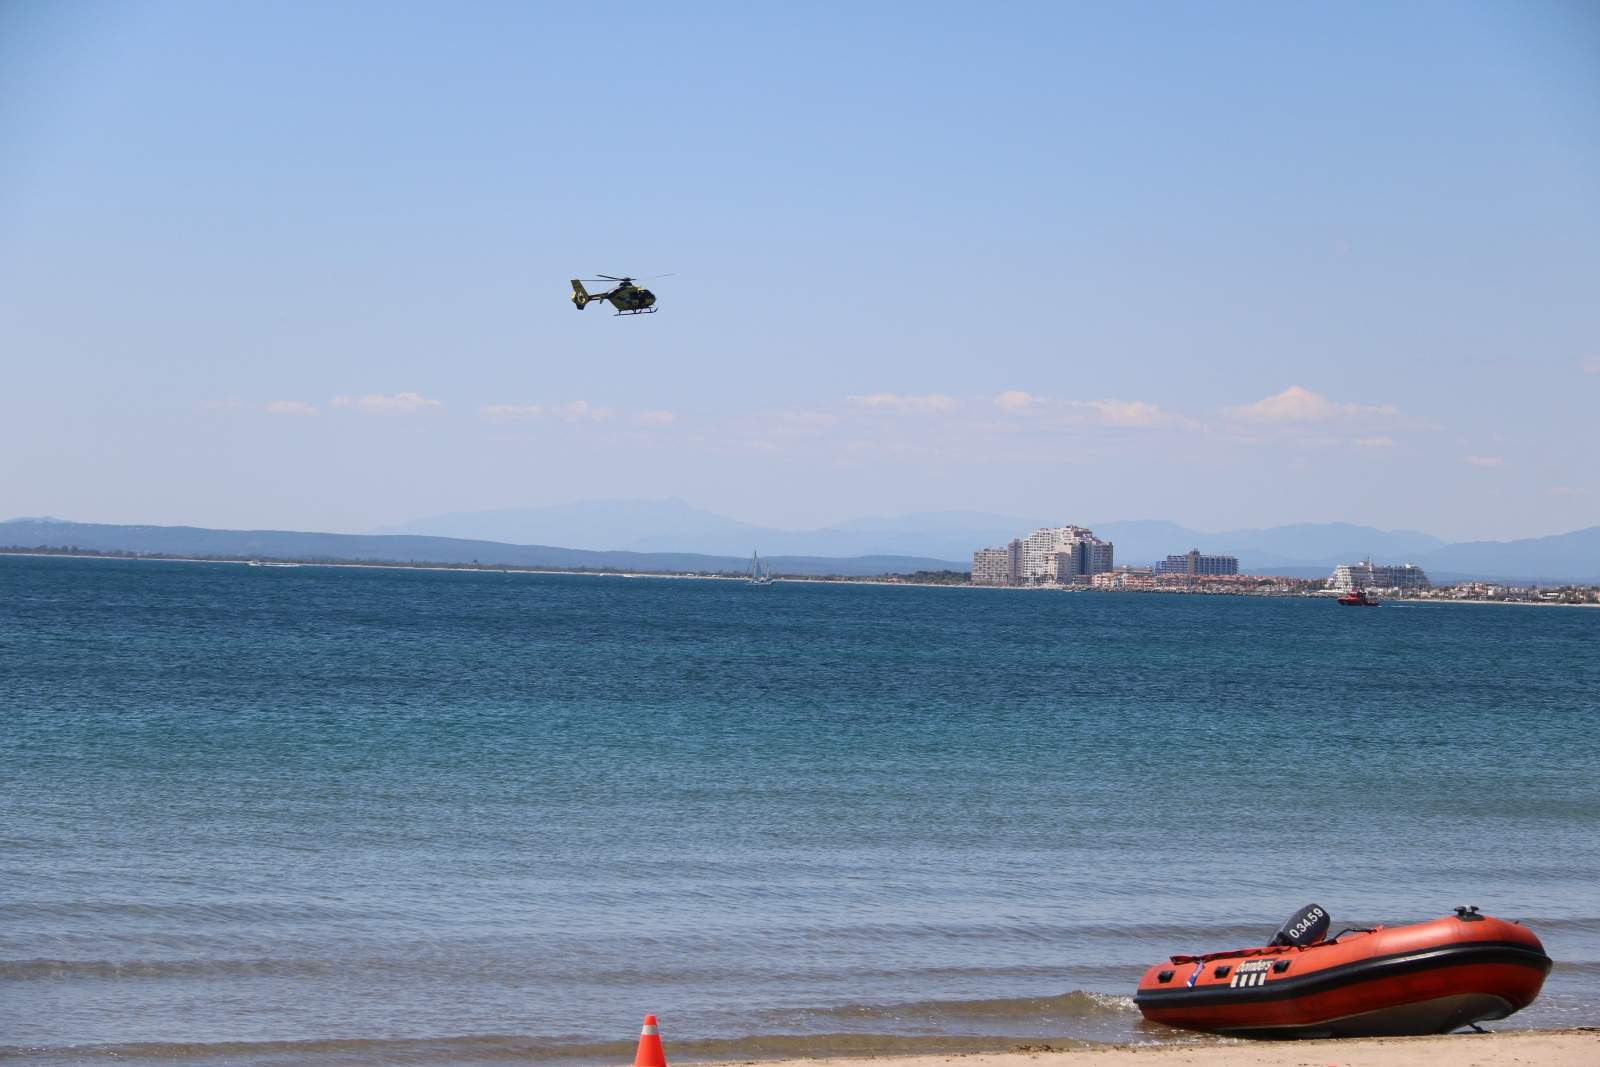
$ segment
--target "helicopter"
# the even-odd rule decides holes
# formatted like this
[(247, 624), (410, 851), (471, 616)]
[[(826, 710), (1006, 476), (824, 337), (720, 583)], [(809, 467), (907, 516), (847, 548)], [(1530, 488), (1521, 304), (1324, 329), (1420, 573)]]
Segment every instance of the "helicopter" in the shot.
[[(658, 312), (655, 295), (648, 290), (635, 284), (634, 278), (600, 275), (595, 279), (588, 280), (599, 289), (606, 282), (616, 283), (614, 287), (604, 292), (589, 293), (581, 279), (571, 279), (572, 291), (571, 299), (577, 309), (582, 311), (591, 301), (608, 300), (616, 310), (615, 315), (632, 315)], [(669, 275), (658, 275), (655, 277), (665, 277)]]

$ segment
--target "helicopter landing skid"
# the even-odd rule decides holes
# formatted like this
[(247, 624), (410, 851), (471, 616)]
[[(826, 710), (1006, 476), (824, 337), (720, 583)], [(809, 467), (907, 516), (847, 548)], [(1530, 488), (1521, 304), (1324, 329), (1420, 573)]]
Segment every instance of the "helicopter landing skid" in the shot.
[(652, 307), (642, 309), (624, 310), (615, 312), (614, 316), (649, 314), (658, 312), (659, 308)]

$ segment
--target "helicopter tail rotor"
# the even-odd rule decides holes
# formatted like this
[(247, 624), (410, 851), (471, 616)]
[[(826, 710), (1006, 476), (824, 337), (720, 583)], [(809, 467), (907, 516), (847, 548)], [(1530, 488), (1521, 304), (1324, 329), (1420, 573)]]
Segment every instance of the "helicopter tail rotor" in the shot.
[(581, 311), (592, 298), (579, 279), (571, 279), (572, 291), (571, 299), (577, 309)]

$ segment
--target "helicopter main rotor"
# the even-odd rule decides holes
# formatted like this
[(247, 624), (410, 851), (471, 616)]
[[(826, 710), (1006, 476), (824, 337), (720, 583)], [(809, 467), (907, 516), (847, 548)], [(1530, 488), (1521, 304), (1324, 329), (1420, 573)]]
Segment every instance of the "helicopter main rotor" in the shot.
[(653, 280), (658, 278), (674, 276), (675, 272), (669, 272), (667, 273), (641, 277), (633, 276), (629, 276), (619, 277), (601, 274), (597, 274), (595, 278), (613, 281), (625, 285), (633, 283), (640, 280), (647, 281)]

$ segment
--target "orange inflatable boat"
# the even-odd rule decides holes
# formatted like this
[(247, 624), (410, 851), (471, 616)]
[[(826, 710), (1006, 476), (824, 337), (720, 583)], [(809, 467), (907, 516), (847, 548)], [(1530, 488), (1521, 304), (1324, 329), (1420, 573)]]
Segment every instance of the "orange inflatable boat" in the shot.
[(1522, 925), (1481, 914), (1476, 907), (1455, 908), (1455, 915), (1410, 925), (1346, 931), (1324, 941), (1330, 918), (1324, 909), (1312, 904), (1292, 917), (1268, 946), (1196, 956), (1176, 956), (1147, 970), (1139, 984), (1135, 1002), (1146, 1019), (1177, 1027), (1244, 1037), (1281, 1038), (1433, 1034), (1507, 1016), (1533, 1002), (1553, 964), (1538, 938)]

